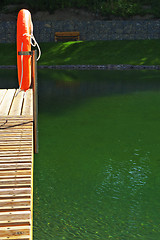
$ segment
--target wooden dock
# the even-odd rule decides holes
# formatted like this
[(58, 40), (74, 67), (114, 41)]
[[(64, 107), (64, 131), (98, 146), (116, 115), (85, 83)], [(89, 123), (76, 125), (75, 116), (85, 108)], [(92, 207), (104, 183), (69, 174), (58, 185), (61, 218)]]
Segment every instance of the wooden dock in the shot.
[(0, 92), (0, 240), (3, 239), (32, 240), (33, 238), (32, 234), (33, 208), (33, 137), (33, 96), (32, 89), (29, 89), (26, 93), (25, 98), (23, 98), (23, 92), (21, 92), (16, 96), (17, 89), (2, 89)]

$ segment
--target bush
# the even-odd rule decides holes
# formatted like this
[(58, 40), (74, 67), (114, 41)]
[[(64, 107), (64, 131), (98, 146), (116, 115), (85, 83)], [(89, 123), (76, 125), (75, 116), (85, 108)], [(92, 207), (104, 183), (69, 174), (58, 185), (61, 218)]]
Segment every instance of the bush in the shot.
[(24, 7), (28, 7), (33, 11), (48, 11), (51, 13), (58, 9), (71, 8), (81, 8), (101, 14), (104, 16), (108, 16), (112, 15), (119, 16), (125, 18), (129, 16), (131, 16), (139, 14), (143, 15), (147, 14), (151, 14), (155, 16), (156, 17), (160, 17), (160, 1), (158, 0), (151, 0), (153, 1), (147, 0), (66, 0), (33, 0), (35, 1), (27, 0), (1, 0), (0, 3), (0, 8), (2, 8), (6, 5), (15, 4), (23, 4)]

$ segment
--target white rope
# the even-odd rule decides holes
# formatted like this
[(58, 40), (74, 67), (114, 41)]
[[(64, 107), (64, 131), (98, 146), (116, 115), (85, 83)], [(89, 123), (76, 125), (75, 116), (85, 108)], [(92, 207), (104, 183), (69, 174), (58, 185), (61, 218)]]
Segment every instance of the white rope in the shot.
[(38, 43), (37, 42), (33, 34), (33, 24), (31, 20), (31, 34), (26, 33), (22, 35), (24, 36), (25, 36), (25, 35), (30, 37), (30, 42), (33, 47), (36, 47), (37, 46), (39, 53), (39, 57), (38, 55), (37, 61), (40, 59), (41, 55), (41, 50)]
[[(21, 75), (21, 80), (19, 88), (21, 88), (23, 76), (23, 55), (21, 55), (21, 64), (22, 68)], [(23, 52), (23, 43), (22, 41), (21, 48), (21, 52)]]
[(26, 91), (24, 91), (23, 95), (23, 99), (25, 99), (26, 93)]
[(39, 53), (39, 57), (38, 55), (37, 61), (40, 59), (41, 55), (41, 50), (38, 43), (37, 42), (33, 34), (33, 23), (31, 19), (31, 44), (34, 48), (35, 47), (37, 46)]
[[(38, 43), (37, 42), (33, 34), (31, 34), (31, 44), (34, 48), (35, 47), (37, 46), (39, 53), (39, 57), (38, 55), (37, 61), (40, 59), (41, 55), (41, 50)], [(32, 43), (32, 41), (33, 41), (33, 42)]]

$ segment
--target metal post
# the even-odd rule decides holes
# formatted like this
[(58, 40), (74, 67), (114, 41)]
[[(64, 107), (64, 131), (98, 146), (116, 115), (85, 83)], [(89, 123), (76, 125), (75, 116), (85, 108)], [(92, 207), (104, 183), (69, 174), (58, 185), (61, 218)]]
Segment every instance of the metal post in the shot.
[(33, 93), (33, 123), (34, 139), (34, 153), (38, 153), (38, 95), (37, 88), (38, 90), (37, 83), (37, 50), (35, 50), (33, 51), (32, 60), (32, 77)]

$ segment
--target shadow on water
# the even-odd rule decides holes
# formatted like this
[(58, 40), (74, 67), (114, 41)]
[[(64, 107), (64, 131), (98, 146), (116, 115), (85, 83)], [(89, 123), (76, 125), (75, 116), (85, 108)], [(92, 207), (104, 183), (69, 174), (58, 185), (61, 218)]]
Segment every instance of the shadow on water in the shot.
[[(42, 112), (46, 112), (54, 114), (59, 114), (65, 111), (73, 109), (82, 104), (86, 102), (89, 98), (117, 95), (122, 95), (136, 92), (145, 91), (155, 91), (160, 90), (159, 71), (154, 70), (128, 71), (114, 71), (86, 70), (82, 71), (74, 70), (56, 70), (47, 69), (43, 70), (38, 70), (38, 82), (39, 104), (39, 110)], [(18, 88), (17, 70), (0, 70), (0, 89), (5, 88)]]
[(14, 88), (18, 88), (18, 84), (17, 71), (16, 69), (12, 70), (0, 69), (0, 89), (11, 88), (11, 89)]
[(39, 70), (39, 84), (40, 106), (40, 111), (48, 112), (56, 114), (76, 107), (80, 104), (83, 104), (88, 99), (96, 97), (102, 97), (116, 95), (122, 95), (136, 92), (147, 91), (155, 91), (160, 90), (159, 71), (145, 71), (147, 70), (139, 71), (103, 71), (93, 70), (89, 71), (65, 70)]
[[(43, 94), (45, 98), (48, 96), (48, 98), (53, 97), (59, 98), (69, 96), (75, 98), (81, 99), (85, 97), (103, 96), (115, 94), (124, 94), (133, 92), (137, 91), (160, 90), (159, 71), (155, 70), (139, 70), (117, 71), (109, 70), (111, 71), (99, 70), (59, 70), (45, 69), (43, 70), (38, 70), (38, 74), (39, 94)], [(0, 69), (0, 89), (7, 88), (17, 88), (18, 86), (17, 70), (12, 70)]]

